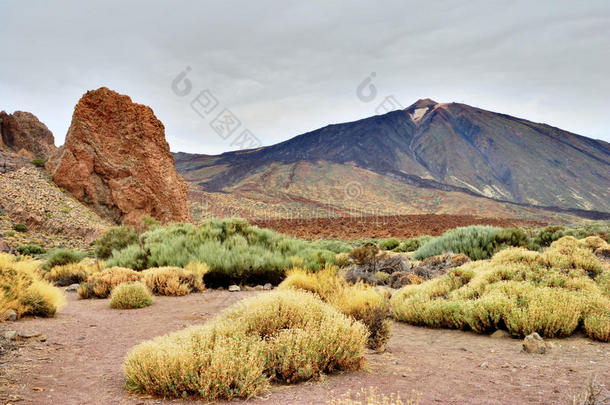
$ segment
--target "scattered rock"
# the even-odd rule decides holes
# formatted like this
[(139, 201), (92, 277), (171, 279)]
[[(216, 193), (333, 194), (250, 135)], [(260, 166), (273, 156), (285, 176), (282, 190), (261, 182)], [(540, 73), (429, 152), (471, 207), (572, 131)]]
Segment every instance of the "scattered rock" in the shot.
[(57, 185), (64, 188), (103, 217), (117, 222), (138, 225), (142, 216), (150, 216), (164, 223), (172, 221), (186, 221), (189, 217), (187, 197), (188, 185), (175, 169), (174, 160), (165, 137), (164, 126), (155, 116), (150, 107), (135, 103), (127, 96), (102, 87), (84, 94), (75, 107), (70, 127), (66, 136), (65, 144), (50, 158), (46, 167)]
[(499, 329), (500, 330), (497, 330), (490, 335), (491, 338), (496, 339), (510, 338), (510, 334), (507, 331)]
[(79, 284), (71, 284), (64, 290), (67, 292), (77, 292), (78, 288), (79, 288)]
[(538, 333), (534, 332), (524, 338), (523, 343), (523, 349), (525, 352), (532, 353), (544, 354), (549, 347), (544, 340)]
[(480, 367), (483, 368), (487, 368), (489, 367), (488, 362), (485, 361), (481, 363)]
[(4, 321), (16, 321), (17, 319), (17, 314), (15, 310), (9, 309), (4, 312), (0, 318)]
[(230, 287), (229, 285), (228, 291), (231, 292), (238, 292), (242, 289), (237, 285), (231, 285)]
[(10, 340), (16, 340), (17, 335), (17, 331), (13, 330), (7, 330), (9, 331), (5, 331), (3, 335), (5, 339)]
[(30, 339), (40, 337), (42, 334), (40, 332), (30, 331), (19, 331), (17, 334), (17, 338), (20, 339)]
[(271, 290), (273, 289), (273, 285), (270, 283), (266, 283), (263, 287), (264, 290)]

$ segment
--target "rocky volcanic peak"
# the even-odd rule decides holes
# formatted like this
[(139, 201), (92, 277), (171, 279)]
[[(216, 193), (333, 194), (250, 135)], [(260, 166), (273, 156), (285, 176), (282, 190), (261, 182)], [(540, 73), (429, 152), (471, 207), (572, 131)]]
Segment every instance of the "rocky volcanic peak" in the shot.
[(150, 107), (133, 103), (129, 97), (103, 87), (96, 90), (87, 92), (79, 101), (75, 108), (65, 144), (47, 163), (47, 168), (56, 184), (72, 193), (77, 199), (93, 208), (97, 213), (116, 222), (131, 224), (138, 223), (142, 215), (151, 216), (163, 222), (187, 220), (189, 216), (187, 200), (187, 184), (175, 170), (174, 161), (165, 138), (164, 126), (155, 116)]
[(17, 111), (12, 114), (7, 114), (4, 110), (0, 114), (0, 129), (2, 144), (16, 152), (18, 152), (31, 158), (40, 158), (45, 159), (55, 152), (54, 138), (52, 132), (32, 114), (28, 112)]
[[(546, 125), (457, 103), (438, 103), (429, 99), (422, 99), (405, 109), (352, 122), (332, 125), (300, 135), (281, 143), (251, 151), (229, 152), (218, 156), (176, 155), (178, 169), (195, 186), (207, 192), (231, 192), (230, 187), (241, 184), (278, 164), (313, 163), (318, 166), (332, 164), (355, 166), (413, 186), (448, 191), (458, 191), (497, 200), (542, 206), (610, 212), (610, 144), (574, 134)], [(297, 181), (293, 175), (290, 182), (281, 184), (284, 189)], [(278, 188), (278, 184), (268, 184), (267, 190)], [(381, 187), (378, 193), (386, 193)]]

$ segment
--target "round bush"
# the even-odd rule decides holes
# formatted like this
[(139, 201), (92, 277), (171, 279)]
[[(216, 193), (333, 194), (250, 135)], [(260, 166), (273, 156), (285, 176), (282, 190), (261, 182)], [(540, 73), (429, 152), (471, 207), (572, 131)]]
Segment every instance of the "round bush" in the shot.
[(250, 298), (237, 303), (205, 325), (193, 327), (140, 344), (129, 351), (123, 366), (129, 389), (135, 392), (173, 397), (198, 396), (206, 401), (229, 400), (233, 398), (246, 398), (263, 393), (273, 380), (290, 383), (316, 377), (325, 372), (359, 369), (363, 364), (367, 332), (364, 325), (347, 317), (309, 293), (286, 290)]
[(121, 284), (114, 288), (112, 291), (110, 299), (110, 307), (117, 309), (130, 309), (141, 308), (149, 306), (153, 303), (153, 296), (145, 285), (140, 282), (134, 282), (132, 283), (127, 283)]

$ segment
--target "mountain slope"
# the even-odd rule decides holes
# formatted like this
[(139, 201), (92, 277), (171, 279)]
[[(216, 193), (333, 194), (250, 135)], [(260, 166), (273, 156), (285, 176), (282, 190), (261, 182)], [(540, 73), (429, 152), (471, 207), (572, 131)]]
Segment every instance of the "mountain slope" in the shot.
[[(426, 98), (417, 102), (403, 111), (398, 111), (353, 122), (328, 126), (296, 137), (275, 145), (254, 150), (225, 153), (217, 156), (195, 155), (181, 153), (175, 154), (177, 170), (193, 185), (203, 192), (236, 192), (232, 188), (270, 170), (273, 165), (293, 165), (303, 161), (318, 165), (331, 164), (366, 170), (406, 185), (446, 192), (460, 192), (468, 195), (515, 203), (610, 212), (610, 144), (577, 135), (549, 126), (456, 103), (440, 104)], [(258, 178), (259, 183), (268, 193), (277, 190), (277, 185), (264, 186), (264, 179)], [(362, 185), (374, 192), (384, 193), (383, 186)], [(403, 200), (402, 205), (417, 206), (413, 201)], [(451, 209), (449, 205), (438, 210)]]

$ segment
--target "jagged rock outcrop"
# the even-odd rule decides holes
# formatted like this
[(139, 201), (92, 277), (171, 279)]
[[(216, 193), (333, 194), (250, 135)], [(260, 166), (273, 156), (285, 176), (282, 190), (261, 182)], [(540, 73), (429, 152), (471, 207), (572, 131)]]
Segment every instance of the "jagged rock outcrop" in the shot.
[(143, 215), (154, 217), (162, 222), (188, 220), (189, 214), (187, 199), (187, 184), (175, 170), (174, 161), (165, 138), (164, 126), (155, 116), (150, 107), (134, 103), (129, 97), (103, 87), (84, 94), (75, 108), (64, 146), (50, 159), (46, 167), (56, 184), (67, 190), (79, 200), (93, 208), (97, 213), (118, 223), (137, 224)]
[(12, 114), (8, 114), (4, 111), (0, 111), (0, 124), (1, 142), (0, 147), (7, 147), (20, 154), (30, 158), (37, 158), (46, 159), (57, 150), (54, 144), (54, 136), (44, 123), (40, 122), (36, 116), (28, 112), (16, 111)]

